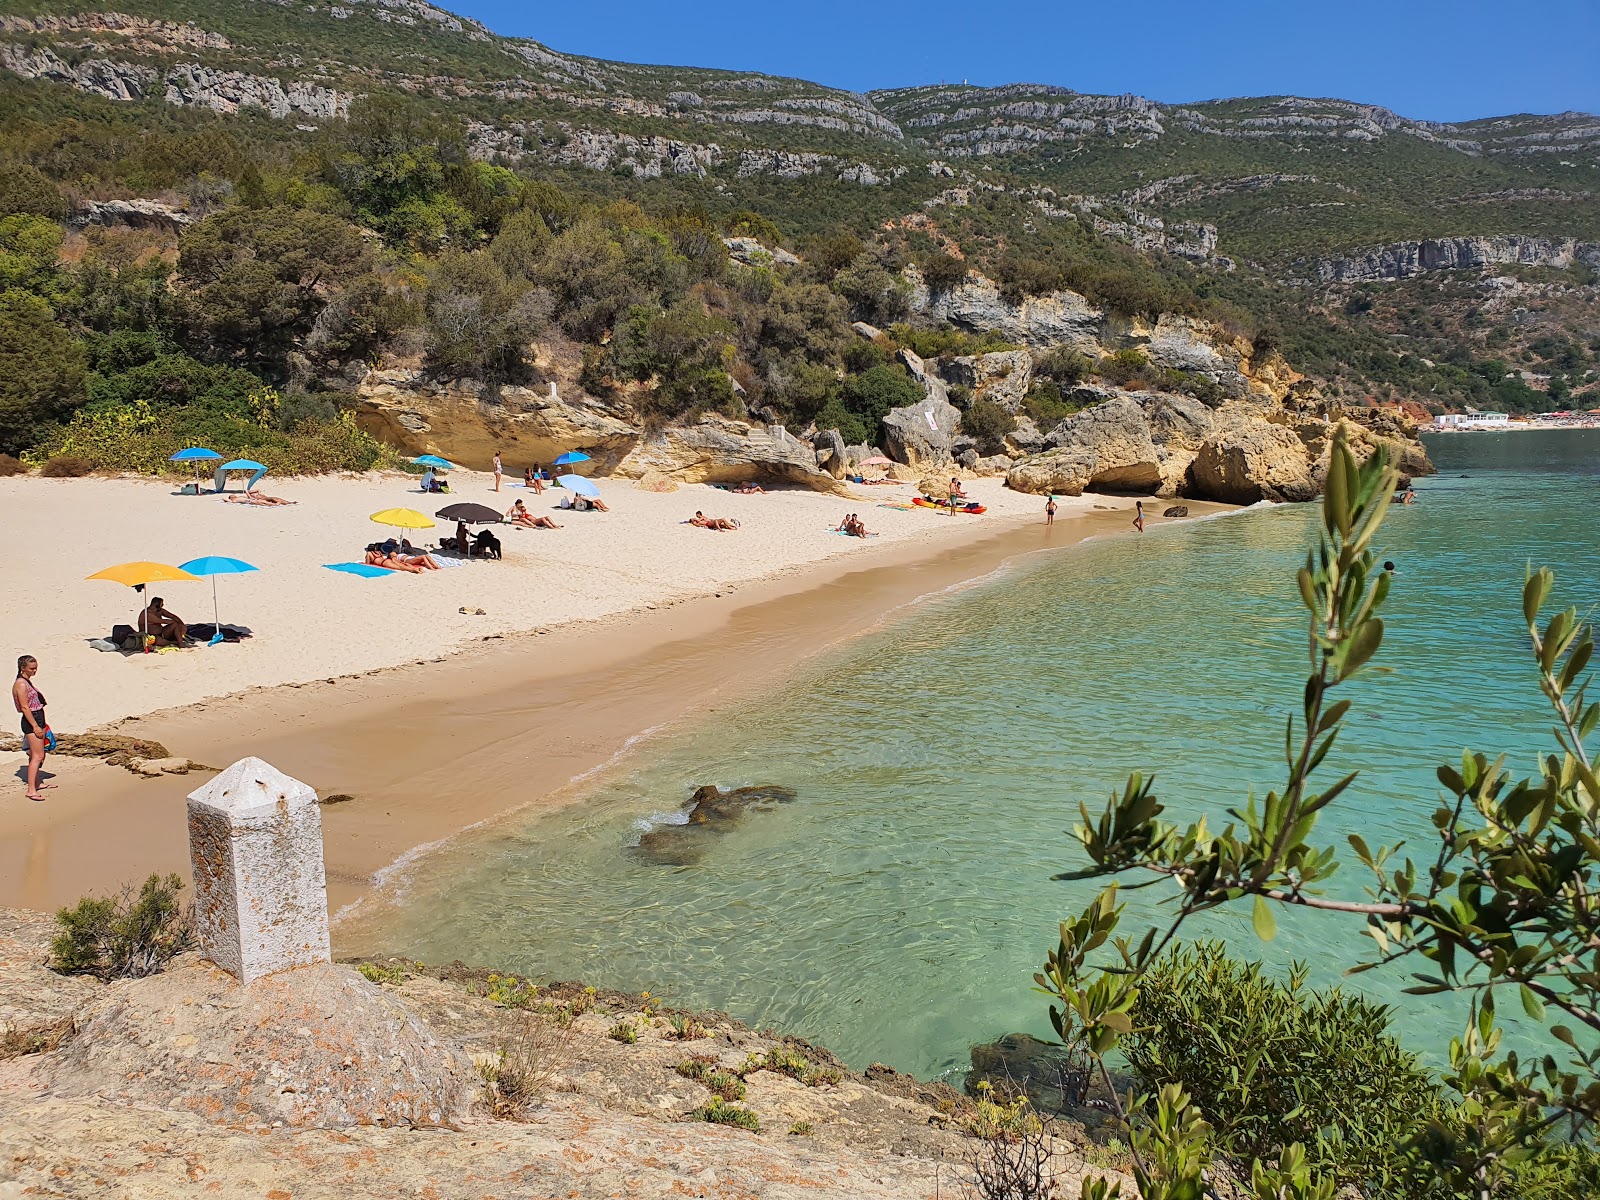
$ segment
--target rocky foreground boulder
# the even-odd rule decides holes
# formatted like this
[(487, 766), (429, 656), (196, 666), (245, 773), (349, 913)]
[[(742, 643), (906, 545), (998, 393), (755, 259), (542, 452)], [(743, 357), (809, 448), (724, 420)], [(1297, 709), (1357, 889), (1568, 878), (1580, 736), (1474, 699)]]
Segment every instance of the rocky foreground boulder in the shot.
[(709, 414), (692, 424), (669, 426), (657, 432), (641, 436), (627, 454), (610, 466), (610, 474), (635, 480), (653, 472), (685, 483), (736, 483), (748, 481), (793, 483), (819, 491), (847, 494), (843, 480), (818, 467), (817, 451), (779, 426), (771, 427)]
[[(499, 975), (454, 964), (432, 972), (398, 959), (365, 966), (372, 983), (347, 966), (291, 971), (241, 987), (194, 960), (165, 975), (108, 985), (47, 970), (50, 918), (0, 909), (0, 1015), (15, 1028), (55, 1029), (45, 1038), (0, 1039), (0, 1194), (127, 1200), (172, 1196), (480, 1199), (485, 1196), (644, 1197), (714, 1196), (801, 1200), (822, 1196), (899, 1200), (962, 1194), (973, 1178), (966, 1161), (988, 1144), (973, 1135), (975, 1104), (947, 1084), (920, 1082), (876, 1063), (859, 1075), (808, 1043), (751, 1030), (721, 1015), (664, 1012), (658, 999)], [(1117, 1175), (1087, 1165), (1076, 1152), (1077, 1127), (1061, 1127), (1050, 1165), (1064, 1194), (1076, 1194), (1084, 1177)], [(436, 1084), (437, 1105), (414, 1106), (420, 1061), (448, 1066)], [(745, 1114), (743, 1128), (710, 1122), (707, 1109)], [(471, 1066), (475, 1104), (463, 1111), (458, 1083)], [(714, 1102), (713, 1087), (738, 1099)]]

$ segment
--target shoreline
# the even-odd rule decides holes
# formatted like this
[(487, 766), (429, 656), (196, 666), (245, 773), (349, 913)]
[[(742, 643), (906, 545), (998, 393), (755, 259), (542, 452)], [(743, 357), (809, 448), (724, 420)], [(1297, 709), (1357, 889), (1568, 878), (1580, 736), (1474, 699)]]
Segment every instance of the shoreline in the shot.
[[(1127, 498), (1088, 495), (1052, 527), (1021, 516), (863, 548), (863, 553), (781, 566), (755, 581), (528, 633), (491, 634), (452, 654), (310, 682), (265, 687), (113, 722), (109, 730), (164, 742), (172, 753), (220, 767), (250, 753), (311, 784), (321, 796), (354, 796), (323, 809), (330, 908), (344, 917), (403, 875), (407, 865), (462, 833), (530, 808), (553, 809), (571, 801), (586, 780), (692, 714), (750, 693), (809, 657), (873, 628), (919, 599), (982, 579), (1007, 562), (1035, 551), (1061, 549), (1126, 526)], [(188, 875), (184, 800), (204, 777), (142, 779), (95, 761), (52, 759), (64, 785), (56, 803), (11, 812), (0, 834), (0, 904), (47, 909), (163, 870)], [(1230, 509), (1189, 502), (1197, 518)]]

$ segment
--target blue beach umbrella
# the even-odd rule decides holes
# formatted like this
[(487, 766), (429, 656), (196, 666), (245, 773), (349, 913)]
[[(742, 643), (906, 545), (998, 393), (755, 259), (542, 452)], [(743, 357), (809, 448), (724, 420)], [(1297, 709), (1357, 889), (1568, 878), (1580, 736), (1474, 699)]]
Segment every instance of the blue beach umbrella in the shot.
[(200, 493), (199, 482), (199, 463), (209, 461), (220, 461), (223, 456), (216, 452), (209, 449), (197, 447), (192, 447), (181, 450), (170, 457), (169, 461), (181, 463), (190, 463), (195, 465), (196, 473), (196, 495)]
[(449, 470), (455, 469), (455, 465), (448, 460), (436, 455), (429, 454), (416, 457), (411, 460), (414, 464)]
[(349, 562), (347, 563), (323, 564), (326, 569), (350, 574), (365, 578), (377, 578), (392, 575), (391, 571), (365, 563)]
[(203, 556), (181, 565), (180, 569), (196, 576), (211, 576), (213, 581), (214, 619), (217, 629), (210, 643), (214, 645), (222, 640), (221, 627), (217, 603), (216, 576), (227, 574), (240, 574), (259, 570), (255, 566), (241, 560), (220, 556)]
[(579, 495), (591, 498), (597, 498), (600, 494), (600, 488), (589, 479), (575, 475), (569, 474), (558, 477), (557, 481), (558, 485)]
[(246, 492), (251, 492), (269, 470), (265, 465), (252, 460), (236, 459), (220, 465), (216, 470), (214, 478), (215, 490), (220, 493), (225, 489), (227, 472), (235, 471), (249, 471), (253, 474), (244, 487)]
[(570, 465), (591, 460), (589, 455), (580, 452), (575, 451), (563, 453), (552, 461), (554, 466)]

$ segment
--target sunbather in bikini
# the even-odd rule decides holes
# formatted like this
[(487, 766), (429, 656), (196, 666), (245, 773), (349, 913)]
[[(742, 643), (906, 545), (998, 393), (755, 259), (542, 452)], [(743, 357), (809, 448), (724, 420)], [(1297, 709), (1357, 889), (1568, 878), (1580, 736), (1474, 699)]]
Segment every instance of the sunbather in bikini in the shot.
[(231, 495), (226, 497), (226, 502), (262, 506), (281, 506), (294, 505), (296, 502), (258, 492), (248, 491), (241, 495)]
[(402, 571), (410, 573), (421, 573), (424, 568), (419, 565), (415, 565), (401, 558), (396, 553), (388, 553), (378, 550), (369, 550), (365, 557), (365, 562), (370, 565), (390, 570)]
[(527, 528), (541, 528), (554, 529), (562, 527), (546, 516), (535, 517), (526, 510), (523, 500), (518, 499), (506, 515), (507, 523)]
[(695, 526), (712, 530), (729, 531), (738, 529), (739, 525), (737, 521), (721, 518), (708, 518), (701, 512), (697, 510), (694, 517), (688, 523)]

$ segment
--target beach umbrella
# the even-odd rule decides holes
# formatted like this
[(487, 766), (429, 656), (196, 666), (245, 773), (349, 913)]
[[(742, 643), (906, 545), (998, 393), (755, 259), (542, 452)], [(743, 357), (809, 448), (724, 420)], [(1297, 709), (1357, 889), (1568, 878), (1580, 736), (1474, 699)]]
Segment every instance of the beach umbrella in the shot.
[(565, 452), (554, 459), (552, 465), (559, 466), (570, 465), (583, 462), (590, 461), (590, 456), (579, 451)]
[(105, 580), (133, 587), (140, 587), (152, 582), (197, 580), (197, 576), (182, 568), (155, 562), (142, 561), (127, 563), (107, 568), (88, 576), (87, 580)]
[(557, 481), (558, 485), (579, 495), (591, 498), (598, 498), (600, 494), (600, 489), (595, 483), (581, 476), (569, 474), (558, 477)]
[(214, 461), (220, 461), (223, 456), (216, 452), (205, 448), (194, 447), (181, 450), (170, 457), (169, 461), (180, 463), (189, 463), (195, 466), (196, 493), (199, 494), (200, 469), (199, 464), (203, 462)]
[(406, 508), (391, 508), (372, 514), (370, 520), (380, 524), (405, 529), (422, 529), (435, 527), (434, 520), (415, 510)]
[(460, 521), (472, 524), (482, 524), (497, 523), (503, 520), (503, 515), (495, 509), (481, 504), (470, 502), (461, 502), (447, 506), (436, 513), (436, 517), (451, 521)]
[(346, 563), (324, 564), (325, 569), (354, 575), (365, 578), (377, 578), (392, 575), (394, 572), (362, 562), (348, 562)]
[(216, 588), (216, 576), (226, 574), (240, 574), (259, 570), (255, 566), (241, 560), (220, 556), (205, 556), (188, 561), (178, 568), (198, 577), (211, 577), (213, 581), (214, 623), (218, 626), (210, 644), (215, 644), (222, 640)]
[(237, 459), (217, 466), (214, 478), (215, 490), (220, 493), (225, 489), (227, 473), (233, 471), (248, 471), (253, 473), (244, 488), (247, 493), (253, 490), (267, 472), (268, 468), (263, 464), (251, 460)]
[(864, 459), (860, 464), (862, 466), (894, 466), (894, 460), (881, 456), (875, 456)]
[(436, 455), (429, 454), (416, 457), (411, 460), (414, 464), (447, 470), (456, 469), (454, 464), (448, 460)]

